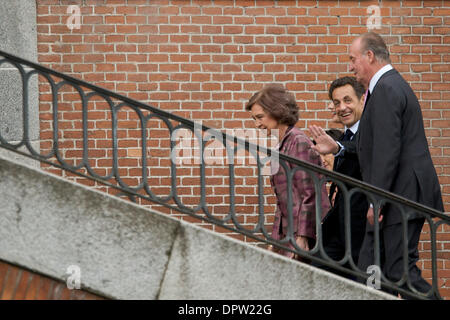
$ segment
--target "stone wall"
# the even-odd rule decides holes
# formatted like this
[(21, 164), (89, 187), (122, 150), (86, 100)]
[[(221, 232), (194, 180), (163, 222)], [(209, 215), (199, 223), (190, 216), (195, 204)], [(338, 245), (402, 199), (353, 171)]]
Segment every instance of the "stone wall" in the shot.
[[(37, 62), (36, 2), (33, 0), (19, 0), (15, 1), (0, 1), (0, 50), (15, 55), (33, 62)], [(23, 137), (23, 109), (24, 103), (22, 78), (18, 69), (10, 63), (3, 63), (0, 67), (0, 133), (2, 137), (11, 143), (18, 143)], [(39, 95), (37, 75), (33, 75), (29, 80), (27, 85), (29, 94), (25, 97), (28, 101), (28, 111), (29, 119), (28, 123), (29, 131), (29, 135), (28, 139), (35, 150), (39, 151), (40, 147), (39, 138), (39, 127), (38, 104)], [(9, 153), (10, 158), (26, 160), (15, 154)], [(31, 71), (29, 68), (25, 68), (25, 72)], [(4, 154), (6, 151), (2, 149), (0, 153)]]

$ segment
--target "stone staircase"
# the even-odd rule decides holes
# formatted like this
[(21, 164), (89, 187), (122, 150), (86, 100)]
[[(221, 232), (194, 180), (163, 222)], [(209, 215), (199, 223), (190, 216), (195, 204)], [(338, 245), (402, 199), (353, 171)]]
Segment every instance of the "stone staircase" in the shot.
[[(153, 212), (132, 203), (66, 180), (28, 165), (2, 157), (0, 161), (0, 229), (0, 260), (17, 265), (68, 284), (79, 279), (80, 288), (104, 297), (118, 299), (336, 299), (396, 299), (394, 297), (296, 261), (290, 260), (268, 251), (157, 212)], [(74, 267), (79, 273), (72, 272)]]

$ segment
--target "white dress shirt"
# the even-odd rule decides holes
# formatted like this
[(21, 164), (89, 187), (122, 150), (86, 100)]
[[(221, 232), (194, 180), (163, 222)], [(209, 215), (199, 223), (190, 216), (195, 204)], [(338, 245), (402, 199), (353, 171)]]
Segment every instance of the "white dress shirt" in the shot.
[(393, 69), (392, 65), (391, 64), (387, 64), (377, 71), (371, 79), (369, 85), (369, 89), (371, 95), (372, 93), (374, 88), (377, 83), (383, 74)]

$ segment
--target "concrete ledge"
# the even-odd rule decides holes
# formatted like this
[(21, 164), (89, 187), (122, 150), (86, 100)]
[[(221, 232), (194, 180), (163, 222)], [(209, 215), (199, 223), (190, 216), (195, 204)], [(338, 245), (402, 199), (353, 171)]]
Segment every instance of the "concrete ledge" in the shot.
[[(15, 68), (11, 69), (0, 70), (0, 133), (3, 138), (8, 141), (19, 141), (23, 139), (23, 86), (20, 72)], [(39, 112), (38, 79), (35, 74), (28, 80), (28, 121), (27, 125), (28, 129), (29, 140), (34, 141), (39, 140)], [(30, 71), (28, 68), (26, 71)]]
[[(37, 62), (36, 0), (16, 0), (14, 1), (0, 1), (0, 50), (23, 58), (33, 62)], [(23, 139), (23, 88), (22, 79), (19, 70), (9, 62), (3, 63), (0, 67), (0, 133), (4, 139), (12, 143)], [(28, 91), (28, 139), (35, 149), (39, 152), (39, 100), (38, 77), (35, 73), (29, 80), (27, 85)], [(20, 156), (14, 155), (17, 160), (29, 163), (29, 161)], [(23, 66), (27, 73), (32, 70)]]
[(81, 270), (81, 282), (83, 287), (106, 297), (125, 299), (393, 299), (394, 297), (328, 273), (230, 238), (143, 208), (128, 202), (68, 181), (28, 166), (0, 158), (0, 229), (0, 259), (11, 262), (65, 281), (68, 265), (78, 265)]
[(14, 1), (0, 1), (0, 49), (9, 53), (18, 55), (23, 58), (37, 63), (37, 43), (36, 20), (36, 0), (16, 0)]
[(53, 175), (0, 159), (0, 240), (0, 259), (24, 266), (30, 269), (65, 281), (67, 268), (73, 264), (80, 267), (82, 286), (108, 297), (124, 299), (156, 299), (179, 223), (162, 215), (155, 214), (116, 198), (67, 181)]
[(177, 235), (161, 291), (160, 299), (254, 299), (263, 300), (267, 299), (288, 300), (353, 299), (390, 299), (394, 297), (372, 289), (308, 265), (291, 260), (263, 249), (252, 247), (239, 241), (192, 226), (183, 225)]
[[(16, 152), (3, 148), (0, 147), (0, 156), (16, 163), (19, 162), (35, 168), (40, 168), (40, 162), (28, 157), (22, 155)], [(40, 148), (40, 141), (38, 140), (36, 141), (30, 141), (30, 144), (33, 149), (37, 152), (39, 152)], [(22, 146), (18, 148), (18, 150), (27, 154), (31, 154), (30, 153), (26, 146)], [(21, 142), (19, 141), (8, 141), (8, 143), (15, 145), (19, 144)]]

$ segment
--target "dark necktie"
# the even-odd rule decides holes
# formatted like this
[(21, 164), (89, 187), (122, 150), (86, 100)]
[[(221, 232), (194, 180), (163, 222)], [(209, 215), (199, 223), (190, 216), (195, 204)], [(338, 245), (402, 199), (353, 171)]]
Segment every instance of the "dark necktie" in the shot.
[[(341, 141), (350, 141), (354, 134), (353, 133), (350, 129), (347, 129), (345, 133), (341, 139)], [(343, 160), (343, 154), (342, 154), (337, 157), (336, 169), (338, 169), (340, 166)]]
[(350, 141), (353, 135), (354, 135), (352, 131), (349, 129), (347, 129), (341, 140), (344, 141)]
[[(353, 135), (354, 135), (352, 131), (349, 129), (348, 128), (340, 140), (341, 141), (350, 141)], [(339, 168), (343, 160), (343, 154), (340, 154), (340, 155), (336, 157), (335, 166), (333, 169), (335, 172)], [(330, 188), (330, 194), (329, 199), (332, 204), (333, 202), (332, 198), (337, 188), (337, 185), (334, 183), (333, 182)]]
[[(341, 137), (340, 141), (350, 141), (352, 138), (354, 134), (350, 129), (347, 129), (343, 136)], [(329, 199), (330, 201), (333, 205), (334, 207), (333, 196), (337, 189), (337, 185), (335, 183), (331, 183), (333, 184), (330, 187), (330, 192)], [(335, 168), (332, 170), (337, 171), (343, 161), (344, 156), (342, 155), (344, 154), (340, 154), (340, 155), (336, 157)]]

